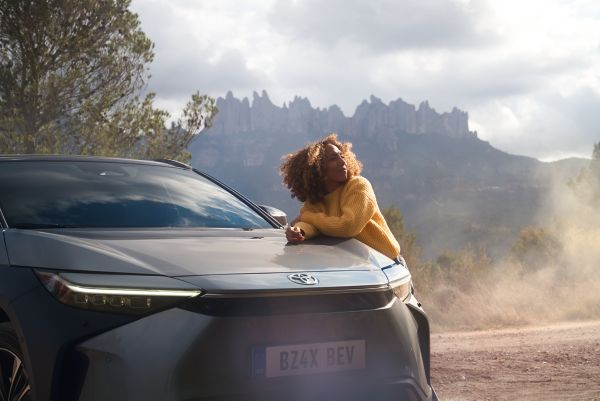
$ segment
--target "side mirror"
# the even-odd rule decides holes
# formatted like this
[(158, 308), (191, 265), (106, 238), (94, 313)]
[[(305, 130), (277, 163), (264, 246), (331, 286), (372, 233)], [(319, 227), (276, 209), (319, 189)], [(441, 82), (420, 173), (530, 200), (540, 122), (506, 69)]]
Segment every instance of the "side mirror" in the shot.
[(272, 217), (283, 226), (285, 226), (288, 224), (287, 215), (282, 211), (274, 207), (265, 205), (259, 205), (260, 208)]

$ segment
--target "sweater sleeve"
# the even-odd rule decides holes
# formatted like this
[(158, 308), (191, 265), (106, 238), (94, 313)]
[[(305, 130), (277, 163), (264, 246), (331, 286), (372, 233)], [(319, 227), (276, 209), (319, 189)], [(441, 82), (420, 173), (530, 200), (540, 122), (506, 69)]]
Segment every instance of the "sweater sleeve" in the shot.
[(301, 220), (312, 225), (319, 231), (324, 234), (331, 236), (348, 238), (357, 236), (364, 228), (376, 212), (377, 206), (374, 193), (369, 181), (362, 177), (357, 177), (348, 183), (348, 187), (340, 200), (341, 202), (341, 216), (329, 216), (322, 212), (306, 211), (301, 214)]
[[(294, 225), (294, 227), (300, 228), (304, 233), (305, 238), (308, 239), (317, 236), (319, 233), (318, 229), (313, 225), (305, 221), (301, 220)], [(303, 216), (303, 214), (310, 211), (313, 212), (320, 212), (321, 210), (318, 206), (308, 202), (305, 202), (300, 210), (300, 216)]]

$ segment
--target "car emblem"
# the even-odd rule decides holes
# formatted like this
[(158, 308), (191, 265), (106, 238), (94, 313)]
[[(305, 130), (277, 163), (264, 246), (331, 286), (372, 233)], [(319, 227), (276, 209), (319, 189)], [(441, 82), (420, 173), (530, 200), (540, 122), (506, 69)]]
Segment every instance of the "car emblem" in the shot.
[(288, 275), (288, 279), (293, 282), (297, 284), (306, 285), (314, 285), (318, 284), (318, 279), (310, 274), (306, 273), (293, 273), (295, 274)]

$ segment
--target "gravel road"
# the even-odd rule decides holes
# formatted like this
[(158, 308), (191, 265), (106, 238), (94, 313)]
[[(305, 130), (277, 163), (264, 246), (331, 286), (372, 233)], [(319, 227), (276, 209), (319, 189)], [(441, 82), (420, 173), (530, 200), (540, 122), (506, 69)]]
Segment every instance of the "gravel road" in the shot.
[(574, 322), (535, 327), (515, 328), (469, 332), (455, 332), (435, 333), (431, 334), (432, 350), (432, 381), (441, 401), (531, 401), (536, 400), (575, 401), (600, 401), (600, 321), (588, 322)]

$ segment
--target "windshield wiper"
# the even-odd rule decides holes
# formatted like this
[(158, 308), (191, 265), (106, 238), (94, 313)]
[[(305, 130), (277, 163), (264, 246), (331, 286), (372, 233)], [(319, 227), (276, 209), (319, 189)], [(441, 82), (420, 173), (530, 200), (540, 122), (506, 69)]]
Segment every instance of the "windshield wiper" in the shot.
[(38, 223), (20, 223), (16, 224), (10, 225), (10, 228), (25, 229), (42, 229), (63, 228), (81, 228), (81, 226), (73, 225), (58, 224)]

